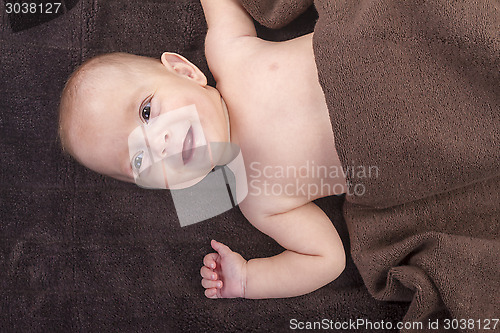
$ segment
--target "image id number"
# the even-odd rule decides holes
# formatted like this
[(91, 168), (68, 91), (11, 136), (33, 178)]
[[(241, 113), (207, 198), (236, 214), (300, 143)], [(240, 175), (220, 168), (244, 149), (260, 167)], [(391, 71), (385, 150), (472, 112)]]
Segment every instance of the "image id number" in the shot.
[(494, 319), (476, 319), (478, 320), (470, 319), (444, 319), (443, 328), (447, 330), (449, 329), (458, 330), (456, 329), (467, 330), (465, 329), (474, 330), (495, 330), (500, 320), (496, 318)]
[(5, 2), (6, 13), (9, 14), (13, 13), (16, 14), (58, 14), (61, 7), (61, 3), (39, 3), (41, 4), (24, 2), (22, 3), (15, 3)]

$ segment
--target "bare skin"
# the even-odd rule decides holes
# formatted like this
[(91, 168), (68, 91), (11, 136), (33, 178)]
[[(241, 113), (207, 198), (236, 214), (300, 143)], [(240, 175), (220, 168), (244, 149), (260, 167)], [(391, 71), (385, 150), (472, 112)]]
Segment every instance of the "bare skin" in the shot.
[[(319, 177), (310, 172), (297, 178), (293, 175), (272, 172), (281, 168), (297, 170), (307, 162), (342, 169), (336, 150), (327, 107), (318, 79), (312, 46), (312, 34), (284, 42), (277, 43), (265, 41), (257, 37), (253, 21), (236, 0), (215, 1), (211, 0), (202, 0), (208, 27), (206, 42), (206, 56), (212, 73), (217, 82), (217, 88), (224, 98), (230, 112), (231, 141), (239, 145), (244, 157), (249, 186), (249, 194), (240, 205), (241, 211), (254, 226), (274, 239), (287, 250), (275, 257), (254, 259), (248, 261), (222, 243), (212, 241), (212, 246), (217, 252), (206, 255), (201, 269), (202, 281), (206, 296), (210, 298), (230, 298), (234, 297), (257, 298), (291, 297), (309, 293), (336, 279), (345, 267), (345, 252), (338, 234), (329, 218), (311, 201), (321, 197), (340, 194), (346, 191), (346, 179), (340, 172), (337, 177)], [(315, 184), (323, 190), (313, 194), (301, 192), (301, 186)], [(263, 184), (274, 184), (275, 188), (282, 188), (281, 194), (271, 193)]]

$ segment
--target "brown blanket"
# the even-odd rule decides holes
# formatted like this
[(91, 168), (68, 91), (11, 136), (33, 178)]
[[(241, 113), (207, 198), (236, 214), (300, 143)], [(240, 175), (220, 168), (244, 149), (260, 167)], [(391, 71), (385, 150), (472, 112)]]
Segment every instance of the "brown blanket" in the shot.
[[(319, 17), (314, 32), (314, 49), (319, 77), (328, 105), (337, 148), (351, 186), (344, 208), (344, 214), (349, 228), (353, 257), (370, 292), (379, 300), (406, 300), (412, 302), (405, 319), (409, 321), (419, 320), (424, 322), (446, 309), (454, 318), (482, 320), (499, 317), (500, 280), (500, 245), (499, 238), (500, 196), (499, 191), (500, 129), (500, 12), (498, 2), (493, 0), (465, 1), (341, 1), (316, 0), (315, 4)], [(279, 27), (287, 24), (314, 2), (309, 0), (279, 1), (262, 0), (256, 1), (244, 0), (243, 4), (256, 20), (269, 27)], [(473, 330), (480, 329), (477, 321)]]

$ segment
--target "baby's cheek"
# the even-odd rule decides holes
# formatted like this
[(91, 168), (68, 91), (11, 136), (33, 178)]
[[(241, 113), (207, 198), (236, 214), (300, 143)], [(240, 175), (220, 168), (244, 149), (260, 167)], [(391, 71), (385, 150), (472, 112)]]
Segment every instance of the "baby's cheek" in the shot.
[(212, 112), (212, 114), (208, 116), (201, 116), (201, 120), (200, 118), (203, 133), (207, 142), (222, 142), (227, 141), (223, 139), (225, 139), (224, 130), (225, 125), (221, 120), (216, 113)]

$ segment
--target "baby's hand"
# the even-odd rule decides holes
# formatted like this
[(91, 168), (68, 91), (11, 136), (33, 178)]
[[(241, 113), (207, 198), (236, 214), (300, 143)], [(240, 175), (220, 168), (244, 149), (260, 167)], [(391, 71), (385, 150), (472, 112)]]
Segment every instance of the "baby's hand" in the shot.
[(205, 256), (203, 261), (204, 265), (200, 271), (202, 278), (202, 285), (205, 289), (205, 296), (209, 298), (228, 298), (245, 297), (246, 269), (246, 265), (247, 261), (239, 254), (233, 251), (227, 246), (212, 239), (211, 246), (218, 253), (210, 253)]

